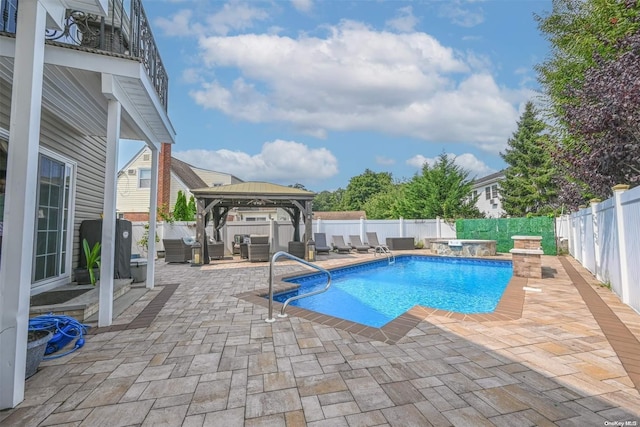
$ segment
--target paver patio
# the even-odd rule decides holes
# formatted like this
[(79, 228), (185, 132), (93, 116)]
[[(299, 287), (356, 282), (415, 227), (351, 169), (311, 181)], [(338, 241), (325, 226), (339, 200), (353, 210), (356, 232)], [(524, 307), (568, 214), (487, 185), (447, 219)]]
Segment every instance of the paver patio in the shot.
[[(595, 279), (572, 259), (543, 256), (544, 278), (527, 281), (526, 285), (542, 291), (524, 293), (521, 317), (512, 303), (506, 304), (506, 316), (475, 317), (430, 310), (418, 310), (413, 324), (397, 339), (387, 342), (341, 328), (295, 316), (266, 323), (267, 307), (239, 297), (268, 286), (268, 263), (216, 263), (200, 268), (157, 262), (156, 286), (115, 320), (113, 327), (94, 330), (81, 350), (64, 357), (42, 363), (39, 372), (27, 381), (25, 401), (14, 409), (0, 412), (0, 425), (15, 426), (299, 426), (427, 426), (626, 425), (640, 425), (640, 395), (637, 388), (640, 375), (640, 315), (622, 303), (610, 290), (595, 285)], [(370, 255), (333, 255), (318, 262), (325, 267), (374, 257)], [(277, 274), (299, 270), (299, 265), (288, 262), (276, 264)]]

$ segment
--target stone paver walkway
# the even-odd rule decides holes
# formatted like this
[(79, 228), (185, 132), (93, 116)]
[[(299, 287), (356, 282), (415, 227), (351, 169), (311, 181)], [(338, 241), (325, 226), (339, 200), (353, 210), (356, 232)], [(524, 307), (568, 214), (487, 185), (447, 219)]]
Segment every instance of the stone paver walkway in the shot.
[[(608, 290), (595, 285), (595, 279), (571, 258), (543, 257), (544, 279), (531, 279), (517, 285), (539, 288), (541, 292), (512, 293), (524, 303), (507, 303), (504, 317), (475, 318), (438, 312), (422, 313), (412, 327), (392, 343), (295, 316), (266, 323), (267, 308), (237, 296), (267, 287), (268, 263), (217, 263), (200, 268), (157, 262), (156, 287), (114, 321), (112, 329), (87, 336), (86, 346), (71, 355), (42, 363), (40, 371), (27, 381), (25, 401), (14, 409), (0, 412), (0, 426), (332, 426), (501, 426), (554, 425), (567, 426), (640, 425), (640, 395), (615, 349), (619, 345), (629, 368), (635, 370), (637, 355), (617, 329), (603, 332), (615, 319), (601, 327), (592, 311), (585, 301), (583, 286), (588, 286), (588, 300), (603, 301), (615, 317), (625, 322), (627, 337), (640, 338), (640, 316)], [(326, 267), (361, 260), (368, 255), (332, 255), (319, 263)], [(276, 265), (278, 275), (299, 269), (288, 261)], [(160, 310), (156, 317), (149, 316), (154, 306)]]

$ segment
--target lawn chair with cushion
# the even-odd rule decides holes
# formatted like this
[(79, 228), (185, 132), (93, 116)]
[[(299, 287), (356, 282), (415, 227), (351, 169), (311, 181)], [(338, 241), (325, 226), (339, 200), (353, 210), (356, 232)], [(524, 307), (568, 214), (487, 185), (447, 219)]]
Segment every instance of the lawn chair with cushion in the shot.
[(250, 242), (247, 247), (248, 251), (248, 258), (250, 262), (269, 261), (270, 245), (269, 240), (269, 236), (250, 236)]
[(374, 250), (378, 247), (380, 247), (388, 250), (387, 244), (383, 244), (379, 243), (376, 232), (366, 232), (367, 238), (370, 248), (373, 248)]
[(208, 250), (209, 258), (213, 260), (220, 260), (224, 258), (224, 243), (222, 242), (217, 242), (213, 241), (208, 243)]
[(339, 235), (333, 235), (332, 238), (332, 242), (334, 247), (338, 252), (339, 253), (350, 253), (352, 249), (352, 248), (345, 243), (344, 240), (343, 236)]
[(165, 262), (170, 263), (185, 263), (191, 260), (192, 256), (192, 241), (188, 238), (183, 239), (163, 239), (163, 243), (165, 251)]
[(314, 238), (316, 250), (317, 253), (325, 253), (329, 254), (330, 250), (331, 252), (331, 247), (328, 246), (326, 242), (326, 237), (325, 233), (314, 233)]
[(349, 237), (351, 246), (359, 253), (367, 253), (370, 249), (368, 245), (364, 245), (358, 235), (350, 235)]

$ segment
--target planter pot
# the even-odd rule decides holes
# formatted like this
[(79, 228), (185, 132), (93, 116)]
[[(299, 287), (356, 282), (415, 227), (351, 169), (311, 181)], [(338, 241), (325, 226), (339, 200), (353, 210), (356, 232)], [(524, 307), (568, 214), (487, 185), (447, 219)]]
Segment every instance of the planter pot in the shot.
[(165, 258), (165, 252), (164, 250), (160, 250), (158, 251), (157, 252), (157, 258), (160, 259)]
[(43, 359), (48, 342), (52, 335), (52, 331), (30, 331), (28, 336), (26, 366), (25, 379), (30, 377), (36, 373), (39, 365)]
[[(74, 274), (76, 282), (80, 285), (91, 284), (90, 277), (88, 269), (84, 268), (79, 268), (74, 270)], [(100, 268), (94, 268), (93, 271), (97, 282), (100, 278)]]
[(305, 244), (304, 242), (300, 242), (290, 241), (292, 242), (288, 242), (288, 253), (299, 258), (304, 259), (305, 257)]

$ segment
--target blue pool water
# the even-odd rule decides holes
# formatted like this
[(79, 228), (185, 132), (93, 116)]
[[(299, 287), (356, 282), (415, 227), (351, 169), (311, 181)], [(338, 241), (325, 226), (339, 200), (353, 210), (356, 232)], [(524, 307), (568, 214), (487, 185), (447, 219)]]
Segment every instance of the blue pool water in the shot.
[[(513, 274), (511, 261), (498, 261), (410, 256), (399, 256), (394, 265), (388, 265), (386, 258), (378, 262), (332, 270), (332, 284), (328, 292), (294, 301), (291, 305), (374, 327), (380, 327), (417, 305), (468, 314), (493, 312)], [(300, 288), (296, 291), (275, 295), (274, 300), (281, 302), (292, 296), (323, 288), (326, 284), (326, 274), (313, 274), (287, 279), (287, 281), (300, 284)]]

